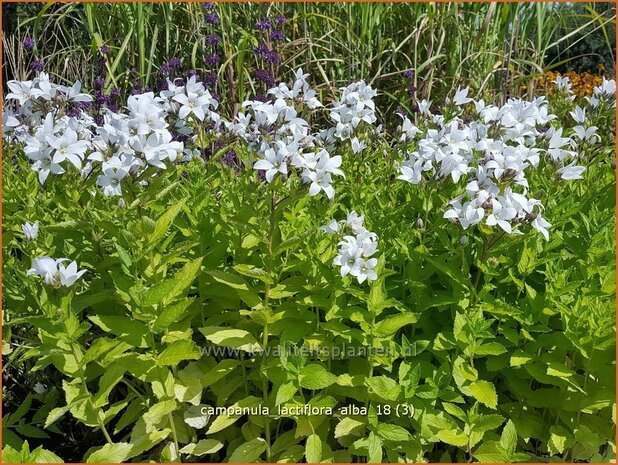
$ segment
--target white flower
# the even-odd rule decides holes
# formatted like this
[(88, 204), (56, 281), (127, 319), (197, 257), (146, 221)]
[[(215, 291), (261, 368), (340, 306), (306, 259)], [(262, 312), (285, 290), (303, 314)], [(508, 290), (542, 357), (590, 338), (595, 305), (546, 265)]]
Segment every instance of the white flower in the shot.
[(467, 87), (463, 89), (459, 88), (458, 88), (453, 99), (453, 103), (458, 106), (461, 106), (468, 103), (472, 101), (472, 100), (473, 99), (468, 97), (469, 88)]
[(357, 137), (353, 137), (351, 140), (351, 144), (353, 153), (357, 154), (364, 150), (367, 147), (364, 141), (360, 141)]
[(321, 226), (320, 229), (326, 233), (329, 234), (336, 234), (340, 232), (341, 230), (341, 226), (339, 222), (333, 219), (326, 225)]
[(39, 222), (37, 221), (33, 224), (29, 224), (31, 223), (26, 222), (22, 225), (22, 229), (27, 240), (32, 241), (36, 239), (38, 235), (39, 229)]
[(572, 86), (568, 77), (562, 77), (559, 74), (553, 82), (556, 84), (556, 88), (559, 90), (563, 90), (569, 93), (571, 92), (571, 88)]
[(34, 259), (32, 268), (28, 270), (27, 275), (37, 275), (43, 278), (47, 284), (56, 287), (62, 286), (69, 287), (75, 283), (87, 270), (78, 271), (76, 261), (71, 262), (66, 268), (63, 264), (68, 258), (54, 259), (48, 256), (44, 256), (39, 258)]
[(118, 196), (122, 195), (121, 185), (121, 181), (128, 173), (128, 171), (121, 167), (116, 167), (109, 165), (103, 169), (103, 174), (98, 176), (97, 181), (97, 185), (103, 187), (103, 193), (107, 196)]
[(272, 149), (267, 149), (264, 154), (265, 158), (257, 161), (253, 165), (254, 169), (262, 170), (266, 170), (265, 176), (268, 183), (271, 183), (276, 173), (287, 174), (287, 164), (282, 150), (276, 151)]
[(378, 260), (375, 258), (371, 258), (367, 260), (359, 257), (356, 261), (355, 266), (350, 270), (350, 274), (356, 277), (359, 283), (362, 283), (366, 280), (371, 281), (377, 279), (377, 275), (373, 269), (374, 269), (377, 264)]
[(585, 110), (578, 106), (576, 106), (573, 111), (569, 113), (572, 117), (577, 123), (584, 123), (586, 117)]
[(532, 227), (543, 235), (548, 242), (549, 239), (548, 227), (551, 227), (551, 224), (541, 217), (540, 213), (535, 213), (536, 217), (532, 220), (531, 225)]
[(595, 126), (593, 126), (586, 128), (582, 125), (578, 125), (573, 128), (574, 134), (582, 141), (590, 140), (591, 141), (599, 141), (600, 138), (596, 132), (599, 129)]
[(582, 173), (583, 174), (587, 168), (580, 166), (575, 166), (574, 162), (558, 170), (558, 172), (561, 176), (562, 179), (566, 180), (570, 180), (583, 179)]
[(335, 193), (334, 189), (331, 184), (332, 180), (331, 175), (324, 170), (319, 170), (315, 171), (307, 171), (306, 177), (311, 183), (309, 189), (309, 194), (312, 196), (316, 195), (322, 190), (324, 191), (329, 199), (333, 198)]
[(183, 94), (179, 94), (173, 97), (173, 99), (182, 105), (178, 115), (181, 119), (185, 119), (188, 115), (193, 114), (199, 121), (203, 121), (205, 119), (207, 110), (212, 98), (209, 93), (205, 93), (204, 95), (200, 96), (196, 94), (190, 93), (187, 95)]
[[(58, 265), (58, 271), (60, 278), (60, 282), (62, 286), (69, 287), (75, 283), (87, 270), (78, 270), (77, 263), (73, 260), (65, 269), (65, 266), (59, 262)], [(67, 260), (66, 258), (62, 261)]]

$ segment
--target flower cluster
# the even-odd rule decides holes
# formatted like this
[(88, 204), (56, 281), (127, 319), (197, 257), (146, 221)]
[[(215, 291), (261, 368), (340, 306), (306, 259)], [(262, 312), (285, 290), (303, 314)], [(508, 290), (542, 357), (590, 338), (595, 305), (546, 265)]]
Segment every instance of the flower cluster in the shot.
[(336, 124), (334, 131), (335, 136), (341, 140), (352, 139), (352, 146), (355, 154), (361, 151), (367, 146), (355, 136), (355, 132), (362, 120), (370, 125), (375, 123), (377, 119), (375, 113), (375, 104), (373, 100), (376, 94), (375, 90), (363, 81), (359, 81), (341, 89), (342, 93), (340, 100), (336, 102), (330, 113), (331, 118)]
[(340, 168), (342, 161), (341, 156), (331, 157), (327, 149), (323, 147), (318, 135), (312, 133), (308, 121), (298, 115), (305, 110), (313, 110), (323, 105), (307, 82), (309, 75), (303, 73), (300, 68), (295, 74), (295, 80), (291, 87), (284, 83), (270, 89), (268, 95), (273, 97), (265, 102), (257, 101), (247, 101), (242, 105), (248, 112), (238, 114), (236, 123), (229, 123), (228, 128), (247, 142), (250, 149), (260, 157), (253, 165), (255, 169), (263, 171), (267, 182), (271, 183), (278, 174), (284, 178), (288, 177), (291, 169), (300, 170), (303, 182), (310, 184), (309, 195), (315, 195), (323, 190), (329, 199), (333, 199), (335, 191), (332, 185), (332, 175), (344, 176)]
[(45, 283), (54, 287), (71, 287), (87, 270), (78, 270), (77, 262), (73, 261), (66, 267), (63, 263), (70, 259), (65, 258), (55, 259), (48, 256), (44, 256), (39, 258), (34, 259), (32, 268), (28, 270), (27, 275), (37, 275), (44, 279)]
[(336, 265), (340, 267), (341, 275), (344, 277), (349, 274), (357, 278), (358, 282), (362, 283), (367, 280), (370, 281), (377, 279), (377, 275), (374, 269), (379, 261), (372, 257), (377, 251), (378, 243), (378, 239), (376, 234), (367, 230), (363, 225), (364, 221), (364, 216), (359, 216), (354, 210), (348, 214), (346, 219), (341, 221), (331, 220), (330, 224), (320, 227), (323, 231), (329, 234), (343, 234), (342, 240), (338, 243), (339, 247), (338, 253), (333, 262)]
[[(444, 216), (466, 229), (484, 221), (488, 226), (498, 226), (507, 233), (521, 233), (519, 226), (528, 224), (549, 239), (547, 228), (551, 226), (542, 216), (543, 206), (539, 200), (528, 197), (527, 171), (539, 167), (543, 155), (564, 180), (579, 179), (586, 168), (576, 165), (578, 145), (585, 141), (594, 141), (596, 127), (575, 126), (570, 136), (563, 137), (564, 128), (550, 128), (549, 123), (557, 117), (549, 113), (546, 99), (541, 97), (529, 102), (519, 99), (509, 99), (503, 106), (487, 105), (482, 101), (468, 97), (468, 89), (458, 89), (452, 101), (459, 108), (473, 103), (475, 118), (462, 118), (459, 113), (447, 120), (444, 115), (432, 115), (429, 102), (420, 102), (426, 119), (424, 130), (420, 129), (404, 116), (400, 141), (415, 146), (415, 150), (408, 151), (401, 166), (399, 179), (415, 184), (449, 178), (455, 183), (466, 178), (465, 193), (451, 200)], [(578, 122), (583, 123), (586, 113), (578, 107), (571, 115)], [(611, 82), (599, 94), (605, 95), (611, 91)], [(559, 85), (567, 89), (569, 83), (560, 81)]]

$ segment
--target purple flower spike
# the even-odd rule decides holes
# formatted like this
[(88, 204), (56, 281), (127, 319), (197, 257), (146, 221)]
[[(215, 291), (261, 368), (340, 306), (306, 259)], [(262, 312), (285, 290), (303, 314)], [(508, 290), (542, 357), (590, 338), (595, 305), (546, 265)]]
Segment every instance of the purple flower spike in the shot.
[(22, 43), (24, 49), (28, 50), (32, 50), (34, 48), (35, 44), (35, 43), (34, 39), (30, 37), (25, 37)]
[(104, 55), (108, 54), (110, 50), (108, 46), (104, 44), (100, 49), (100, 52)]
[(275, 19), (275, 24), (279, 26), (280, 26), (286, 23), (287, 20), (286, 20), (285, 16), (281, 15)]
[(405, 78), (412, 79), (414, 76), (414, 71), (412, 70), (408, 70), (403, 73), (403, 74)]
[(31, 70), (34, 72), (39, 73), (43, 71), (44, 67), (44, 62), (43, 58), (38, 60), (34, 60), (30, 65)]
[(268, 30), (270, 29), (272, 25), (269, 19), (265, 19), (263, 20), (258, 20), (255, 25), (255, 29), (260, 30)]
[(271, 31), (270, 37), (273, 42), (283, 42), (284, 40), (284, 35), (282, 31), (278, 29)]

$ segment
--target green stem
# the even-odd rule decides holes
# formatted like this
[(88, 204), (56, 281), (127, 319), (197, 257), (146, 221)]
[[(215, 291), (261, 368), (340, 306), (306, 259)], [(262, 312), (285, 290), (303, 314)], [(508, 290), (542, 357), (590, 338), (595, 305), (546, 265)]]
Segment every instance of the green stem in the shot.
[(172, 434), (174, 442), (176, 454), (178, 455), (178, 459), (180, 459), (178, 439), (172, 414), (170, 411), (168, 414), (168, 418), (172, 432)]

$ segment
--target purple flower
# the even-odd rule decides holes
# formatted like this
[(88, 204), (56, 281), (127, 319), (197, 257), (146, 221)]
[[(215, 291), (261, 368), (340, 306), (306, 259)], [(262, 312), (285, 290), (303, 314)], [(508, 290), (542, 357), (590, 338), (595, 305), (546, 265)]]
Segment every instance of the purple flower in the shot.
[(38, 60), (33, 60), (31, 64), (30, 65), (30, 69), (34, 72), (39, 73), (43, 71), (44, 67), (44, 62), (43, 58)]
[(258, 20), (255, 25), (255, 29), (260, 30), (269, 30), (272, 26), (271, 21), (267, 18), (263, 20)]
[(267, 62), (271, 64), (276, 65), (280, 64), (281, 60), (280, 56), (277, 52), (271, 51), (265, 58)]
[(204, 78), (203, 82), (209, 87), (214, 87), (218, 82), (218, 77), (216, 72), (213, 71), (208, 73), (204, 74)]
[(210, 34), (205, 37), (205, 40), (206, 44), (213, 46), (217, 46), (220, 43), (221, 39), (219, 35), (215, 34)]
[(416, 87), (412, 85), (412, 86), (409, 87), (407, 92), (409, 96), (413, 96), (416, 93), (417, 89)]
[(274, 87), (275, 81), (274, 77), (273, 76), (269, 71), (261, 69), (256, 69), (253, 73), (254, 78), (259, 81), (264, 83), (268, 88), (270, 88)]
[(218, 25), (220, 23), (220, 19), (219, 15), (215, 12), (211, 13), (206, 13), (205, 16), (205, 22), (208, 24), (214, 25)]
[(270, 37), (273, 42), (283, 42), (284, 40), (284, 35), (282, 31), (278, 29), (274, 29), (270, 34)]
[(279, 15), (276, 19), (275, 17), (275, 21), (274, 21), (276, 25), (280, 26), (286, 23), (286, 19), (285, 16), (281, 15)]
[(205, 10), (209, 11), (213, 11), (215, 8), (215, 4), (211, 2), (207, 2), (202, 5)]
[(406, 70), (403, 74), (405, 78), (412, 79), (414, 76), (414, 71), (412, 70)]
[(28, 50), (32, 50), (34, 48), (35, 44), (35, 43), (34, 39), (30, 37), (25, 37), (22, 43), (24, 49)]
[(205, 62), (208, 66), (213, 67), (217, 65), (220, 61), (220, 58), (218, 54), (215, 53), (210, 55), (205, 58)]
[(227, 165), (235, 169), (237, 169), (241, 167), (241, 163), (236, 153), (232, 148), (225, 153), (221, 159), (222, 162)]
[(104, 55), (108, 54), (110, 50), (108, 46), (104, 44), (100, 49), (100, 52)]

